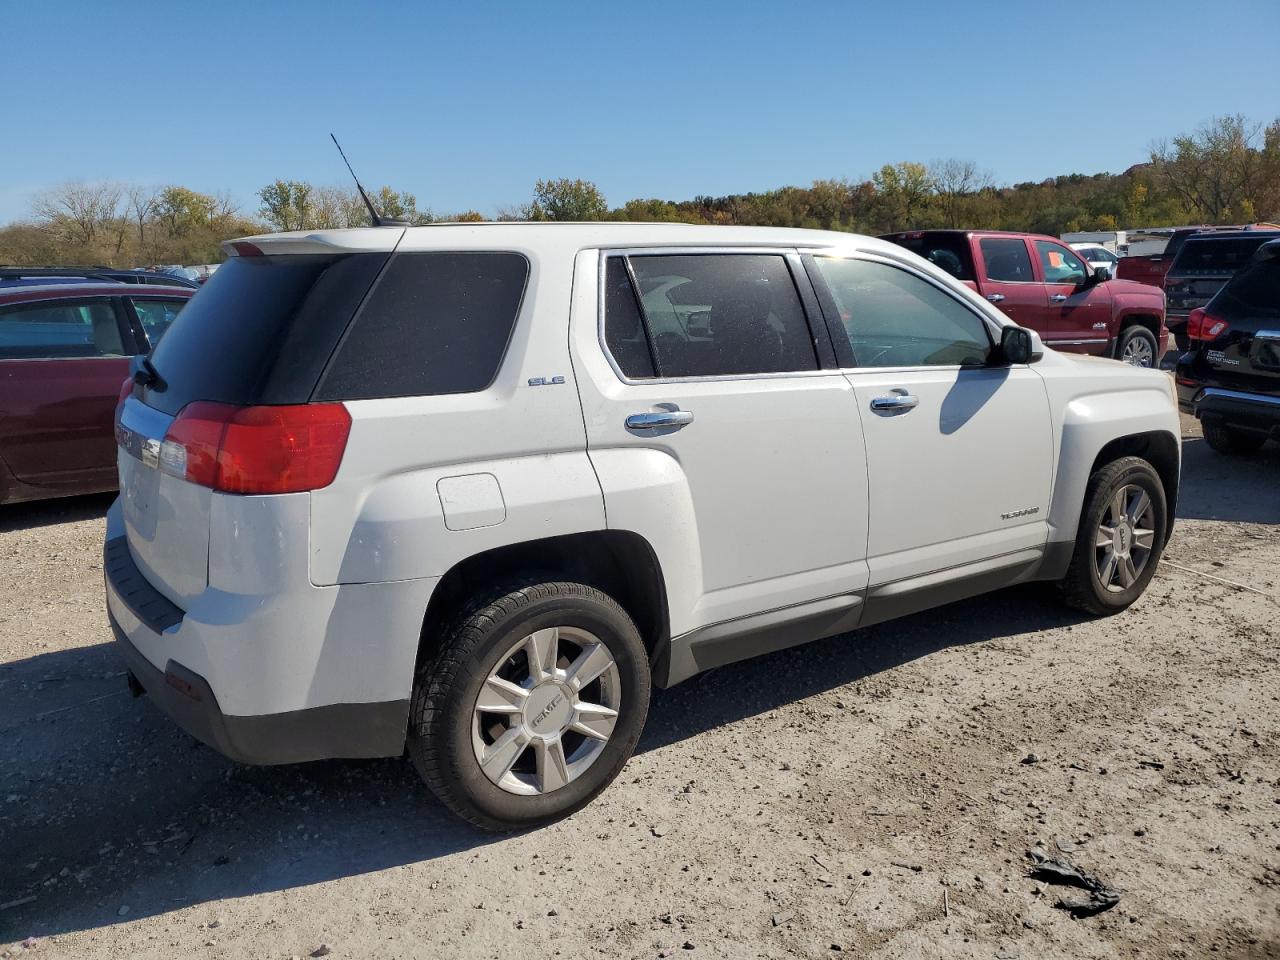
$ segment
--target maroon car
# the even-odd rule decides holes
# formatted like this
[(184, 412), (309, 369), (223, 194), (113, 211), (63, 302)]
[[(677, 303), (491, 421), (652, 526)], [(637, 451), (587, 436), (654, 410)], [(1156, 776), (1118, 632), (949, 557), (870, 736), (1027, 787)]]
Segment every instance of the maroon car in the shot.
[(116, 487), (116, 452), (113, 421), (114, 410), (133, 355), (147, 353), (195, 291), (185, 287), (143, 286), (104, 282), (13, 282), (0, 283), (0, 503), (105, 491)]

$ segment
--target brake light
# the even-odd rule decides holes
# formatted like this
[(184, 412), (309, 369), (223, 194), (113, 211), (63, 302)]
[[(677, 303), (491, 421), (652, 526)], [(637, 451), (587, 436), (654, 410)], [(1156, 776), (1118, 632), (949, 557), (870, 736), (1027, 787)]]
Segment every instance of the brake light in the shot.
[(214, 490), (240, 494), (275, 494), (319, 489), (332, 483), (342, 460), (351, 425), (350, 416), (342, 404), (240, 407), (204, 401), (184, 406), (170, 426), (159, 453), (160, 470)]
[(1187, 334), (1189, 339), (1205, 341), (1213, 341), (1229, 330), (1229, 325), (1227, 321), (1208, 314), (1204, 308), (1197, 308), (1192, 310), (1188, 317)]
[(263, 251), (255, 244), (245, 241), (238, 241), (231, 244), (232, 247), (240, 257), (257, 257), (264, 256)]

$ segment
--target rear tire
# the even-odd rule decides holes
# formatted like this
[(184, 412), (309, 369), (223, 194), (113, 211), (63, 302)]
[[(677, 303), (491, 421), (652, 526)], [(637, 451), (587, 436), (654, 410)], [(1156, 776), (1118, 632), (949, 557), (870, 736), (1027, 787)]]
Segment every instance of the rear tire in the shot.
[(460, 614), (449, 629), (436, 656), (419, 670), (410, 711), (409, 752), (415, 768), (437, 798), (454, 813), (483, 830), (506, 831), (539, 826), (566, 817), (589, 803), (616, 777), (633, 752), (644, 724), (650, 696), (650, 669), (644, 644), (631, 618), (609, 595), (580, 583), (546, 582), (498, 589)]
[(1202, 421), (1202, 432), (1207, 443), (1216, 452), (1226, 455), (1249, 455), (1257, 452), (1265, 445), (1267, 438), (1266, 434), (1242, 430), (1217, 421)]
[(1116, 351), (1116, 358), (1132, 365), (1147, 368), (1157, 368), (1160, 362), (1159, 349), (1155, 335), (1145, 327), (1135, 325), (1124, 329)]
[(1167, 536), (1167, 506), (1162, 480), (1149, 462), (1130, 455), (1105, 465), (1092, 474), (1087, 489), (1072, 560), (1061, 586), (1067, 604), (1096, 615), (1110, 615), (1124, 610), (1142, 595), (1154, 574)]

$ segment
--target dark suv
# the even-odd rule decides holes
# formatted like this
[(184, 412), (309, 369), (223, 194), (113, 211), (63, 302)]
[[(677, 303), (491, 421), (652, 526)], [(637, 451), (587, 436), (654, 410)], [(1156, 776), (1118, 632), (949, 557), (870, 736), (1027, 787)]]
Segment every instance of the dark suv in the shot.
[(113, 282), (94, 282), (81, 278), (71, 282), (18, 285), (0, 284), (0, 503), (103, 491), (117, 487), (113, 411), (127, 374), (131, 356), (148, 352), (195, 291), (185, 286), (128, 286)]
[(1193, 310), (1205, 306), (1236, 272), (1248, 263), (1255, 252), (1264, 242), (1280, 238), (1280, 231), (1243, 230), (1234, 232), (1208, 233), (1188, 237), (1171, 265), (1164, 281), (1167, 303), (1167, 324), (1180, 350), (1187, 350), (1190, 344), (1186, 331), (1188, 318)]
[(1280, 436), (1280, 239), (1268, 241), (1257, 250), (1250, 265), (1235, 275), (1203, 308), (1193, 309), (1186, 329), (1194, 348), (1179, 359), (1175, 375), (1181, 408), (1201, 419), (1205, 440), (1218, 452), (1233, 454), (1251, 453), (1261, 448), (1269, 436)]

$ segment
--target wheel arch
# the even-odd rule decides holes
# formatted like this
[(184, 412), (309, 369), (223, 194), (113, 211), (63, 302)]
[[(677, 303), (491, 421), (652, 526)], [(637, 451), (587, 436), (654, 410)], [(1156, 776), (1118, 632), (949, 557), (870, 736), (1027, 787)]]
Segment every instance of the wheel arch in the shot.
[(1120, 316), (1116, 335), (1112, 344), (1112, 358), (1118, 358), (1120, 345), (1126, 330), (1135, 326), (1145, 328), (1152, 334), (1156, 341), (1156, 347), (1157, 365), (1164, 348), (1160, 335), (1162, 323), (1158, 315), (1145, 312), (1140, 308)]
[(1153, 430), (1118, 437), (1105, 444), (1094, 459), (1090, 469), (1090, 475), (1109, 463), (1126, 456), (1137, 456), (1150, 463), (1160, 477), (1166, 496), (1166, 540), (1172, 532), (1180, 482), (1180, 449), (1178, 440), (1167, 431)]
[(612, 596), (627, 612), (635, 623), (651, 658), (669, 636), (669, 616), (665, 578), (655, 550), (643, 536), (626, 530), (599, 530), (554, 536), (501, 546), (466, 557), (451, 566), (433, 590), (424, 617), (416, 667), (420, 667), (437, 651), (448, 623), (491, 586), (504, 582), (570, 580), (593, 586)]

